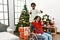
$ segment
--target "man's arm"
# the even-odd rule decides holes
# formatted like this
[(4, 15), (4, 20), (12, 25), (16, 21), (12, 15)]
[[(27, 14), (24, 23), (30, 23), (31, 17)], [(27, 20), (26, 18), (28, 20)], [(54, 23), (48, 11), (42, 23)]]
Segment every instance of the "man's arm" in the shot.
[(37, 11), (39, 10), (36, 10), (38, 14), (39, 13), (43, 13), (43, 11), (41, 10)]

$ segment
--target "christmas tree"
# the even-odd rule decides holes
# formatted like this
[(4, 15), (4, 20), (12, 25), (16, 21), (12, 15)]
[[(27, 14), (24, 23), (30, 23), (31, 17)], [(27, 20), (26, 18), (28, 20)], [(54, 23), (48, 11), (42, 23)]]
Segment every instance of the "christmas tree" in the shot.
[[(47, 23), (48, 21), (51, 26), (52, 27), (53, 23), (51, 21), (53, 20), (49, 19), (49, 15), (45, 14), (45, 16), (44, 14), (42, 19), (44, 24), (47, 26)], [(52, 33), (56, 31), (52, 28), (51, 28), (50, 32)]]
[(29, 19), (29, 15), (26, 5), (24, 5), (24, 9), (23, 9), (21, 14), (19, 18), (19, 21), (16, 27), (16, 29), (17, 31), (19, 27), (26, 27), (30, 26)]
[(44, 14), (42, 19), (45, 25), (46, 24), (47, 25), (48, 20), (51, 26), (52, 25), (51, 20), (50, 18), (49, 20), (49, 15), (45, 14), (45, 16)]

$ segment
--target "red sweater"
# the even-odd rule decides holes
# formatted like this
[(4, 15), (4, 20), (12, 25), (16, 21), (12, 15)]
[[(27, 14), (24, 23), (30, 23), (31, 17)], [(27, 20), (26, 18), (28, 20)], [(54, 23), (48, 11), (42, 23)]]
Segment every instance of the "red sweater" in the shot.
[(33, 25), (36, 30), (35, 31), (36, 34), (40, 34), (42, 32), (43, 34), (43, 30), (41, 22), (36, 23), (38, 22), (32, 22)]

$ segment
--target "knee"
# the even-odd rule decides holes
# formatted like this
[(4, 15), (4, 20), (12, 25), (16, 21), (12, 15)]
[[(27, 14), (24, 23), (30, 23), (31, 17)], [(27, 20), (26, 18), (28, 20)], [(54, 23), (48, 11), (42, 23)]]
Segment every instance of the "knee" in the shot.
[(48, 39), (48, 36), (43, 36), (44, 39)]
[(49, 35), (49, 37), (52, 37), (52, 35)]

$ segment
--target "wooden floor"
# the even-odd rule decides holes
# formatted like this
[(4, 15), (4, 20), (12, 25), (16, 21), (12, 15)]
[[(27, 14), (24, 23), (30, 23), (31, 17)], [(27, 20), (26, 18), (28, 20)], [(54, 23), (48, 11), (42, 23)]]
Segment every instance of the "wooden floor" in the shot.
[[(56, 36), (53, 36), (53, 40), (60, 40), (60, 34), (56, 34)], [(19, 33), (15, 32), (15, 35), (19, 37)]]
[(60, 34), (57, 34), (54, 38), (53, 36), (53, 40), (60, 40)]

